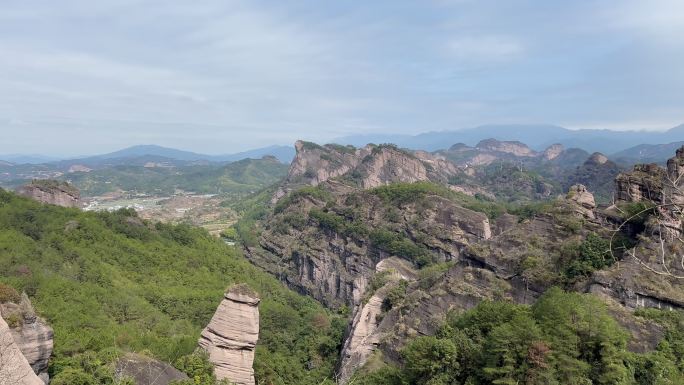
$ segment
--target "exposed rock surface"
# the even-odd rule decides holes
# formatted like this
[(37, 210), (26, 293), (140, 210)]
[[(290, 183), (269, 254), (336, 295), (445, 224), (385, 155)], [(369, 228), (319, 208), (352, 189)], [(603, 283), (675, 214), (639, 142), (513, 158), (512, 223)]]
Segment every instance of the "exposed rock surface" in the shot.
[(594, 214), (593, 211), (596, 207), (596, 203), (593, 194), (590, 193), (584, 185), (579, 184), (577, 185), (571, 186), (567, 195), (568, 199), (574, 202), (578, 205), (578, 212), (585, 216), (590, 218), (594, 218)]
[[(312, 220), (299, 228), (290, 228), (285, 234), (280, 230), (286, 223), (315, 210), (325, 209), (327, 202), (311, 197), (306, 197), (293, 202), (282, 212), (270, 219), (259, 239), (261, 247), (250, 250), (248, 255), (253, 262), (276, 275), (293, 287), (332, 307), (344, 305), (353, 307), (359, 304), (370, 278), (375, 272), (377, 262), (392, 255), (379, 248), (365, 236), (323, 231)], [(435, 258), (443, 261), (456, 259), (470, 243), (492, 237), (492, 232), (488, 217), (482, 213), (467, 209), (443, 197), (432, 195), (419, 202), (410, 202), (400, 207), (390, 208), (377, 196), (364, 190), (333, 197), (336, 201), (328, 215), (337, 216), (352, 215), (368, 229), (388, 229), (404, 238), (412, 239), (427, 250), (431, 250)]]
[(273, 201), (276, 201), (297, 187), (306, 185), (315, 186), (332, 179), (345, 176), (362, 188), (370, 188), (396, 182), (411, 182), (433, 180), (445, 181), (451, 176), (462, 172), (459, 168), (441, 156), (421, 151), (412, 152), (400, 149), (390, 145), (368, 145), (362, 148), (329, 144), (322, 146), (309, 142), (297, 141), (295, 144), (296, 154), (285, 181), (274, 195)]
[(494, 139), (487, 139), (481, 141), (475, 146), (477, 149), (510, 154), (517, 156), (536, 156), (537, 154), (526, 145), (520, 142), (516, 141), (501, 141)]
[(18, 188), (16, 192), (20, 195), (26, 196), (39, 202), (66, 207), (80, 207), (80, 194), (77, 189), (65, 182), (49, 180), (34, 180), (32, 183)]
[(119, 378), (131, 377), (134, 381), (135, 385), (167, 385), (173, 381), (179, 381), (189, 379), (186, 375), (168, 364), (143, 355), (133, 353), (129, 353), (116, 362), (116, 377)]
[(258, 305), (260, 301), (256, 293), (244, 285), (237, 285), (230, 288), (225, 294), (209, 324), (202, 332), (199, 341), (199, 346), (208, 352), (210, 362), (214, 363), (214, 368), (217, 379), (221, 380), (225, 379), (237, 385), (254, 385), (255, 381), (253, 368), (254, 352), (259, 333), (259, 314)]
[(562, 154), (565, 150), (564, 146), (561, 144), (553, 144), (543, 151), (542, 156), (545, 160), (549, 161), (555, 159)]
[(14, 339), (11, 331), (0, 313), (0, 385), (44, 385), (44, 383), (33, 371), (31, 367), (19, 348)]
[(16, 304), (9, 302), (0, 305), (0, 311), (6, 319), (12, 318), (15, 323), (9, 331), (16, 345), (20, 350), (35, 373), (46, 383), (48, 382), (48, 364), (53, 348), (53, 330), (44, 321), (37, 317), (27, 296), (23, 293), (20, 303)]
[(607, 203), (613, 199), (614, 183), (616, 176), (623, 170), (620, 166), (614, 162), (610, 161), (606, 156), (600, 153), (594, 153), (572, 172), (564, 178), (563, 183), (564, 188), (567, 189), (573, 185), (580, 184), (584, 185), (590, 191), (591, 191), (600, 202)]
[(413, 281), (417, 278), (415, 272), (407, 262), (395, 257), (381, 260), (376, 266), (376, 273), (389, 272), (387, 283), (375, 291), (365, 304), (361, 304), (355, 311), (348, 335), (341, 353), (341, 359), (338, 372), (338, 383), (345, 384), (351, 379), (355, 372), (365, 364), (378, 346), (383, 335), (379, 326), (383, 312), (383, 304), (389, 291), (398, 284), (399, 280)]
[(663, 182), (667, 175), (665, 171), (656, 164), (640, 164), (634, 166), (633, 171), (619, 174), (615, 180), (616, 189), (615, 194), (616, 201), (632, 202), (651, 201), (659, 204), (663, 202)]
[[(620, 220), (598, 205), (592, 189), (580, 183), (569, 186), (567, 194), (549, 202), (542, 210), (514, 215), (506, 214), (488, 217), (457, 195), (427, 189), (425, 193), (411, 187), (367, 189), (395, 182), (433, 181), (457, 191), (455, 180), (480, 177), (471, 167), (460, 169), (452, 165), (441, 170), (439, 162), (459, 156), (470, 160), (489, 154), (500, 159), (529, 159), (512, 168), (494, 164), (486, 171), (499, 176), (517, 173), (536, 184), (534, 178), (522, 170), (533, 162), (557, 171), (567, 159), (583, 162), (578, 170), (597, 180), (610, 181), (617, 169), (605, 156), (555, 148), (541, 154), (527, 151), (515, 144), (508, 147), (491, 141), (476, 149), (457, 144), (433, 157), (436, 166), (427, 167), (426, 155), (419, 152), (409, 153), (391, 147), (377, 148), (370, 146), (361, 160), (339, 154), (349, 167), (321, 172), (311, 170), (319, 188), (313, 193), (292, 194), (262, 224), (259, 246), (246, 250), (251, 261), (271, 272), (290, 286), (332, 307), (350, 306), (354, 311), (339, 367), (339, 378), (344, 383), (371, 358), (380, 356), (383, 361), (401, 361), (399, 350), (410, 337), (435, 334), (449, 311), (470, 309), (485, 299), (503, 299), (530, 304), (551, 286), (568, 285), (566, 273), (579, 254), (580, 247), (591, 235), (610, 240)], [(592, 293), (604, 299), (617, 321), (631, 333), (630, 347), (634, 352), (654, 350), (664, 331), (652, 322), (633, 315), (633, 309), (640, 307), (684, 308), (684, 269), (677, 258), (662, 260), (655, 226), (649, 218), (645, 228), (654, 230), (637, 238), (639, 259), (628, 254), (616, 256), (617, 263), (586, 276), (578, 276), (572, 290)], [(616, 194), (627, 197), (621, 203), (645, 200), (656, 203), (681, 199), (679, 182), (667, 184), (684, 174), (684, 152), (683, 148), (668, 164), (668, 170), (646, 166), (635, 167), (635, 173), (625, 173), (618, 178)], [(375, 278), (388, 262), (399, 259), (413, 270), (422, 266), (415, 256), (422, 252), (429, 254), (431, 267), (422, 269), (414, 281), (406, 271), (398, 276), (409, 281), (400, 299), (390, 309), (383, 305), (398, 281), (390, 280), (378, 289)], [(684, 255), (684, 244), (665, 244), (669, 254)], [(302, 151), (308, 165), (318, 164), (312, 152)], [(282, 185), (282, 191), (298, 188), (289, 180)], [(318, 151), (318, 157), (329, 158), (332, 149)], [(402, 246), (386, 248), (388, 242)]]

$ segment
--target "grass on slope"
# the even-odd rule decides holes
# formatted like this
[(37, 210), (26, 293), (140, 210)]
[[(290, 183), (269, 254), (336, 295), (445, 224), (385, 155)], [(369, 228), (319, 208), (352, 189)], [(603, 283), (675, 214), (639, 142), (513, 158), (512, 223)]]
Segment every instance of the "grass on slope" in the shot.
[(93, 213), (39, 204), (0, 190), (0, 282), (28, 292), (38, 312), (55, 329), (55, 346), (52, 370), (57, 380), (62, 372), (74, 371), (80, 356), (87, 352), (126, 351), (146, 352), (169, 363), (193, 351), (202, 328), (207, 324), (218, 304), (226, 287), (234, 283), (246, 283), (261, 294), (261, 333), (254, 366), (260, 383), (279, 384), (319, 384), (332, 373), (345, 323), (340, 317), (329, 313), (314, 301), (289, 291), (274, 278), (248, 263), (236, 250), (211, 237), (203, 230), (183, 225), (154, 224), (140, 220), (133, 211), (124, 210), (113, 213)]

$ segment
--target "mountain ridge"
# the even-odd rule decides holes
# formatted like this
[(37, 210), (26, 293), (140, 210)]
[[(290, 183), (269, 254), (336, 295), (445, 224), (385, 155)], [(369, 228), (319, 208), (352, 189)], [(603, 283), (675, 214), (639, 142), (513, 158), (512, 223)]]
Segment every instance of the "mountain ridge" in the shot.
[(445, 143), (463, 143), (473, 146), (482, 140), (491, 138), (504, 141), (519, 141), (525, 143), (533, 149), (539, 151), (553, 144), (561, 144), (568, 148), (580, 148), (590, 153), (599, 152), (610, 154), (618, 152), (640, 144), (653, 144), (668, 143), (684, 139), (684, 125), (677, 126), (664, 131), (616, 131), (604, 129), (585, 129), (573, 130), (555, 125), (533, 124), (512, 124), (508, 125), (484, 125), (464, 129), (426, 132), (414, 135), (374, 133), (370, 134), (354, 135), (336, 138), (333, 142), (358, 146), (369, 142), (380, 143), (393, 143), (405, 148), (433, 151), (445, 149)]

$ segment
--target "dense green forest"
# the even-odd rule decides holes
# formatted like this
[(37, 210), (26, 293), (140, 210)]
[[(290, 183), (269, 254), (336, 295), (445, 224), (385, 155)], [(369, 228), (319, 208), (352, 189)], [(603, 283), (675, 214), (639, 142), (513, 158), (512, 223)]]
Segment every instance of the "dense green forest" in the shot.
[(411, 340), (402, 351), (403, 366), (399, 367), (388, 365), (371, 372), (360, 372), (351, 383), (355, 385), (445, 385), (526, 384), (530, 385), (573, 384), (675, 385), (684, 383), (684, 316), (678, 311), (642, 310), (636, 314), (659, 321), (665, 328), (665, 337), (654, 352), (642, 354), (631, 353), (626, 348), (629, 335), (610, 315), (604, 303), (590, 294), (567, 293), (557, 288), (551, 288), (533, 306), (519, 305), (508, 302), (483, 302), (470, 311), (450, 314), (436, 336), (422, 336)]
[(173, 168), (132, 166), (115, 166), (87, 172), (68, 173), (65, 177), (86, 196), (95, 196), (114, 191), (118, 189), (154, 195), (172, 195), (176, 189), (200, 193), (221, 194), (253, 192), (276, 182), (286, 174), (289, 166), (278, 161), (274, 158), (246, 159), (220, 166), (214, 165), (202, 165)]
[(0, 284), (10, 286), (29, 295), (37, 311), (55, 329), (55, 348), (50, 369), (55, 384), (106, 384), (112, 381), (112, 362), (121, 354), (129, 351), (140, 352), (174, 364), (189, 373), (203, 385), (212, 384), (211, 371), (202, 357), (193, 355), (201, 329), (209, 322), (227, 286), (236, 283), (246, 283), (261, 294), (261, 331), (255, 362), (256, 375), (263, 384), (320, 384), (331, 377), (347, 320), (322, 308), (317, 302), (289, 291), (274, 278), (248, 263), (237, 250), (210, 236), (203, 230), (184, 225), (168, 225), (143, 221), (131, 209), (110, 213), (94, 213), (40, 204), (0, 190)]

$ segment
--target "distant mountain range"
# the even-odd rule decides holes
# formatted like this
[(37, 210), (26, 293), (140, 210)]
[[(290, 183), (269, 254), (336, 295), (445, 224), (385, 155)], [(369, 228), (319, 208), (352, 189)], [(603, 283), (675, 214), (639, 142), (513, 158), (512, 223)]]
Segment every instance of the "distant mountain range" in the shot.
[(684, 141), (679, 141), (665, 144), (646, 144), (638, 145), (611, 155), (611, 158), (624, 163), (660, 163), (664, 162), (678, 149), (684, 145)]
[[(330, 141), (333, 143), (363, 146), (369, 143), (392, 143), (404, 148), (431, 151), (444, 150), (459, 142), (472, 147), (484, 139), (495, 139), (503, 141), (520, 141), (536, 151), (541, 151), (553, 144), (561, 144), (566, 148), (579, 148), (590, 153), (600, 152), (615, 160), (646, 162), (663, 162), (684, 140), (684, 124), (662, 132), (646, 131), (620, 131), (589, 129), (574, 130), (552, 125), (485, 125), (478, 127), (460, 130), (421, 133), (417, 135), (383, 134), (366, 134), (341, 137)], [(58, 165), (63, 168), (68, 165), (78, 164), (95, 167), (123, 164), (145, 164), (146, 162), (169, 163), (181, 165), (191, 162), (231, 162), (247, 158), (258, 159), (269, 154), (284, 163), (290, 163), (295, 153), (293, 146), (275, 145), (232, 154), (210, 155), (153, 145), (138, 145), (110, 153), (74, 159), (56, 159), (40, 155), (24, 155), (18, 154), (0, 155), (0, 167), (10, 164), (45, 164)]]
[(283, 163), (289, 163), (294, 156), (295, 152), (292, 146), (275, 145), (232, 154), (214, 155), (202, 154), (154, 145), (137, 145), (110, 153), (86, 157), (69, 159), (58, 159), (35, 155), (21, 155), (17, 154), (7, 155), (0, 155), (0, 160), (13, 164), (58, 164), (62, 166), (73, 164), (81, 164), (89, 166), (110, 165), (153, 162), (172, 162), (176, 161), (189, 162), (232, 162), (247, 158), (258, 159), (268, 155), (273, 156)]
[(499, 140), (523, 142), (535, 150), (540, 151), (552, 144), (558, 143), (563, 145), (567, 148), (580, 148), (590, 153), (599, 152), (606, 154), (612, 154), (629, 149), (635, 146), (646, 144), (658, 144), (675, 142), (684, 140), (684, 124), (663, 132), (643, 131), (619, 131), (590, 129), (572, 130), (552, 125), (486, 125), (468, 129), (450, 131), (430, 132), (414, 135), (372, 134), (347, 136), (335, 139), (335, 143), (361, 146), (370, 143), (393, 143), (401, 147), (431, 151), (445, 149), (456, 143), (462, 143), (472, 146), (484, 139), (492, 138)]

